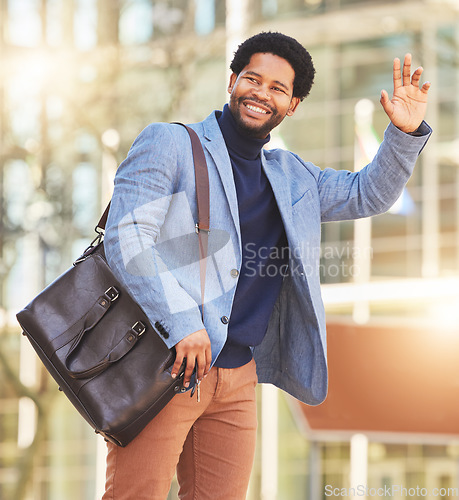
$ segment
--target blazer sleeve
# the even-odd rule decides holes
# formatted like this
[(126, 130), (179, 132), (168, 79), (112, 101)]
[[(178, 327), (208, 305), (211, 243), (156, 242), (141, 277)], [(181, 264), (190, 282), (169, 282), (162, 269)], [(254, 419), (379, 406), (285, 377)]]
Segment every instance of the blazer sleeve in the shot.
[(424, 147), (433, 130), (423, 121), (417, 136), (403, 133), (391, 123), (387, 128), (384, 135), (384, 139), (373, 161), (357, 173), (342, 170), (324, 169), (317, 174), (317, 178), (322, 222), (355, 219), (374, 215), (386, 212), (397, 200), (413, 171), (417, 158)]
[(115, 179), (115, 185), (105, 233), (104, 246), (108, 263), (117, 277), (123, 283), (161, 335), (167, 346), (171, 347), (188, 335), (200, 329), (204, 328), (197, 300), (188, 294), (175, 278), (173, 269), (168, 269), (167, 259), (161, 252), (158, 243), (161, 229), (174, 201), (182, 195), (175, 190), (178, 173), (178, 146), (171, 131), (173, 126), (166, 124), (152, 124), (142, 131), (133, 144), (126, 158), (119, 167)]

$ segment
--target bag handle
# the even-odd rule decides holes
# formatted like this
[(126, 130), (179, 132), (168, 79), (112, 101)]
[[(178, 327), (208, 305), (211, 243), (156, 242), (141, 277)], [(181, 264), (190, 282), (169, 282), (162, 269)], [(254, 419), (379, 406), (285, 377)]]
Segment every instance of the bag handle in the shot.
[[(198, 235), (200, 266), (201, 298), (201, 315), (204, 319), (204, 303), (206, 270), (208, 246), (208, 235), (210, 231), (210, 203), (208, 169), (203, 149), (198, 136), (191, 128), (181, 123), (174, 122), (186, 128), (191, 140), (195, 174), (197, 204), (198, 210), (198, 221), (195, 226)], [(91, 330), (100, 320), (104, 316), (111, 304), (117, 297), (105, 301), (107, 293), (98, 299), (86, 316), (83, 326), (79, 333), (75, 338), (65, 359), (65, 364), (70, 376), (79, 379), (86, 378), (97, 375), (128, 353), (134, 346), (145, 330), (145, 326), (139, 322), (132, 326), (119, 342), (107, 355), (104, 359), (94, 366), (80, 371), (72, 371), (68, 365), (68, 359), (75, 351), (87, 332)], [(111, 202), (109, 202), (100, 219), (95, 229), (98, 234), (96, 240), (101, 238), (105, 229)], [(87, 254), (86, 250), (83, 257)]]
[(72, 370), (69, 365), (71, 357), (79, 345), (85, 334), (93, 328), (102, 318), (110, 308), (112, 304), (119, 296), (119, 291), (112, 285), (93, 305), (84, 318), (83, 324), (80, 331), (73, 341), (65, 358), (65, 366), (69, 374), (72, 378), (79, 379), (89, 378), (98, 374), (105, 370), (111, 364), (119, 360), (133, 348), (137, 341), (147, 329), (141, 321), (136, 321), (127, 331), (121, 339), (101, 361), (92, 367), (78, 371)]

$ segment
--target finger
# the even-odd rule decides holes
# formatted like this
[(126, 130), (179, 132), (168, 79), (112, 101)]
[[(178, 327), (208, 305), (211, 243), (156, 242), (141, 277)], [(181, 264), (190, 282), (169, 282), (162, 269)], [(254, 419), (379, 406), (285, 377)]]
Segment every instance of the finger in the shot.
[(191, 377), (195, 367), (196, 359), (194, 358), (187, 358), (186, 361), (186, 368), (184, 374), (184, 380), (183, 385), (188, 388), (191, 378)]
[(431, 82), (425, 82), (421, 88), (421, 91), (425, 94), (427, 94), (430, 88), (431, 84)]
[(180, 370), (180, 368), (182, 365), (184, 358), (184, 356), (182, 355), (177, 354), (175, 360), (174, 364), (172, 368), (171, 373), (172, 378), (176, 378)]
[(206, 363), (204, 371), (204, 375), (208, 375), (206, 374), (210, 371), (212, 358), (212, 354), (210, 344), (206, 350)]
[(400, 59), (399, 58), (395, 58), (393, 64), (393, 80), (394, 90), (402, 86), (401, 75), (400, 63)]
[(201, 381), (204, 375), (205, 368), (206, 364), (205, 355), (204, 353), (197, 356), (196, 361), (196, 377), (197, 381)]
[(423, 68), (421, 67), (420, 67), (416, 69), (416, 70), (413, 74), (411, 80), (411, 84), (417, 87), (419, 87), (419, 84), (421, 76), (423, 72)]
[(380, 103), (385, 111), (389, 116), (391, 115), (393, 106), (389, 98), (387, 91), (383, 90), (382, 89), (381, 94)]
[(405, 56), (403, 68), (403, 85), (408, 87), (411, 83), (411, 54), (407, 53)]

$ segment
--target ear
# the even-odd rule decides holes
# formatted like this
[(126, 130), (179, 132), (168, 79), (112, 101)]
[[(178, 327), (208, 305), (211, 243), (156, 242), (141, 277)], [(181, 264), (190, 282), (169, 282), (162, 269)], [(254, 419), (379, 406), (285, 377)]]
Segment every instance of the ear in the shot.
[(227, 90), (230, 95), (232, 92), (237, 79), (237, 75), (234, 73), (232, 73), (230, 77), (229, 84)]
[(300, 102), (300, 98), (296, 97), (293, 97), (290, 104), (289, 108), (287, 112), (287, 116), (292, 116), (296, 110)]

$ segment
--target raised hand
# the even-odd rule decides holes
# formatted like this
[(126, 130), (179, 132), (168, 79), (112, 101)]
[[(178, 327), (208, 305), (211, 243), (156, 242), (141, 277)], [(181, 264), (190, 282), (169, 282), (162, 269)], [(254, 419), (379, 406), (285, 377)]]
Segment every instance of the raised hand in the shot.
[(393, 65), (393, 77), (394, 89), (392, 99), (389, 99), (388, 93), (382, 89), (380, 102), (388, 116), (394, 125), (404, 132), (409, 133), (415, 131), (423, 121), (426, 112), (428, 91), (430, 87), (430, 82), (426, 82), (420, 88), (420, 78), (423, 71), (422, 67), (417, 68), (411, 77), (411, 54), (406, 54), (403, 66), (403, 74), (401, 73), (400, 60), (396, 58)]

